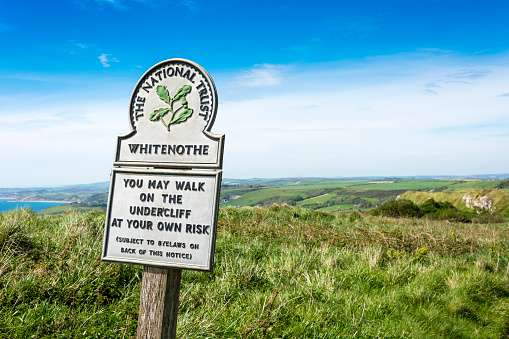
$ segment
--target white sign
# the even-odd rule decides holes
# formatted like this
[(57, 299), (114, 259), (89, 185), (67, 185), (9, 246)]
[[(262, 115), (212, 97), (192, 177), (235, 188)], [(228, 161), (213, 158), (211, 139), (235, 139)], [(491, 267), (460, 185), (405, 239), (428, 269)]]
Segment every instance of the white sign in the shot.
[[(172, 59), (157, 64), (147, 71), (138, 82), (131, 97), (129, 112), (129, 118), (132, 132), (118, 137), (114, 166), (128, 166), (113, 168), (112, 172), (103, 245), (102, 260), (108, 261), (166, 267), (212, 271), (221, 178), (222, 172), (209, 169), (221, 169), (225, 135), (212, 134), (211, 130), (217, 111), (217, 94), (213, 81), (207, 72), (196, 63), (183, 59)], [(209, 170), (196, 171), (191, 168), (200, 168)]]
[(154, 66), (144, 74), (137, 84), (131, 98), (129, 117), (132, 132), (126, 135), (118, 137), (117, 148), (114, 166), (139, 166), (193, 168), (221, 168), (224, 139), (224, 135), (217, 135), (210, 132), (217, 112), (217, 94), (213, 81), (207, 72), (197, 64), (183, 59), (172, 59), (160, 63)]
[(113, 168), (108, 206), (102, 260), (109, 261), (210, 271), (212, 270), (221, 175), (221, 171), (180, 171)]

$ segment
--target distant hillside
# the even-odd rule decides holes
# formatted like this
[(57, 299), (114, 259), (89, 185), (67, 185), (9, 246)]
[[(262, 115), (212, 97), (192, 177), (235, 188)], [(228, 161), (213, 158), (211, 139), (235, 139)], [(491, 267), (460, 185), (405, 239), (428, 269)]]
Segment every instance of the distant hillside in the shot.
[(509, 179), (502, 180), (494, 180), (472, 181), (464, 181), (459, 185), (452, 185), (448, 186), (447, 191), (463, 191), (468, 189), (487, 190), (505, 190), (509, 189)]
[(387, 201), (396, 199), (397, 196), (409, 190), (444, 190), (450, 185), (459, 184), (461, 180), (447, 180), (404, 178), (370, 178), (341, 179), (337, 178), (310, 178), (239, 180), (224, 180), (221, 193), (221, 206), (269, 206), (275, 203), (280, 204), (297, 205), (312, 209), (332, 211), (367, 210), (375, 207)]
[(221, 206), (269, 206), (275, 203), (280, 204), (296, 205), (317, 210), (336, 211), (344, 212), (354, 210), (368, 210), (376, 207), (390, 200), (395, 200), (398, 196), (407, 198), (419, 204), (431, 197), (438, 201), (449, 201), (461, 209), (472, 209), (476, 207), (487, 207), (494, 212), (501, 212), (509, 217), (509, 211), (507, 203), (507, 194), (509, 194), (509, 180), (483, 180), (471, 178), (453, 178), (437, 179), (413, 178), (394, 178), (356, 178), (352, 179), (316, 178), (260, 179), (244, 180), (224, 180), (221, 193)]
[(107, 206), (108, 192), (103, 192), (101, 193), (94, 194), (82, 200), (82, 202), (76, 202), (50, 207), (38, 212), (38, 214), (59, 214), (69, 210), (73, 210), (80, 211), (84, 212), (94, 210), (106, 210)]
[[(502, 212), (504, 216), (509, 216), (506, 196), (509, 191), (509, 179), (495, 180), (493, 178), (507, 178), (507, 175), (485, 175), (487, 176), (451, 177), (419, 177), (415, 178), (405, 177), (323, 178), (269, 178), (235, 179), (223, 178), (221, 187), (220, 206), (225, 207), (254, 206), (270, 206), (274, 204), (285, 204), (318, 210), (346, 212), (354, 210), (364, 211), (375, 208), (387, 201), (394, 200), (399, 196), (420, 203), (431, 197), (438, 201), (449, 201), (461, 209), (484, 204), (493, 211)], [(62, 212), (69, 209), (81, 210), (106, 209), (109, 186), (109, 182), (89, 184), (47, 188), (28, 188), (0, 189), (0, 198), (8, 198), (16, 200), (51, 201), (65, 201), (70, 203), (63, 206), (55, 207), (39, 212), (45, 214)]]
[(0, 198), (7, 198), (19, 201), (54, 201), (77, 202), (82, 202), (94, 194), (108, 192), (109, 186), (109, 182), (97, 183), (65, 186), (57, 187), (35, 188), (0, 188)]
[(436, 201), (443, 202), (449, 202), (459, 209), (466, 210), (485, 210), (502, 214), (505, 217), (509, 217), (509, 192), (505, 190), (469, 189), (459, 191), (427, 192), (407, 191), (399, 196), (399, 199), (409, 199), (417, 204), (421, 204), (427, 200), (432, 198)]

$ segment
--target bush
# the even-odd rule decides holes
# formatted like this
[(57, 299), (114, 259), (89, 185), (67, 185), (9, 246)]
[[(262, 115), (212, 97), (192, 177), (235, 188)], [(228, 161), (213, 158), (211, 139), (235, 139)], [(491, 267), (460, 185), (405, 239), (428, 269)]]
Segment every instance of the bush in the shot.
[(426, 213), (425, 216), (426, 218), (434, 220), (445, 220), (466, 223), (472, 222), (472, 213), (467, 212), (465, 211), (461, 211), (456, 208), (452, 209), (441, 209), (430, 213)]
[(504, 217), (499, 214), (494, 214), (486, 212), (481, 213), (477, 212), (477, 213), (460, 210), (449, 202), (438, 202), (431, 198), (419, 206), (409, 200), (404, 199), (386, 202), (381, 206), (373, 211), (373, 215), (393, 217), (397, 218), (404, 217), (415, 217), (419, 218), (423, 217), (434, 220), (445, 220), (466, 223), (470, 223), (474, 222), (479, 223), (500, 223), (505, 222)]
[(385, 203), (374, 211), (374, 215), (386, 216), (391, 217), (420, 217), (422, 213), (418, 205), (411, 201), (406, 199), (396, 200), (390, 201)]
[(427, 214), (435, 213), (436, 212), (446, 210), (458, 210), (449, 202), (437, 202), (433, 198), (429, 199), (419, 206), (422, 212), (422, 213)]

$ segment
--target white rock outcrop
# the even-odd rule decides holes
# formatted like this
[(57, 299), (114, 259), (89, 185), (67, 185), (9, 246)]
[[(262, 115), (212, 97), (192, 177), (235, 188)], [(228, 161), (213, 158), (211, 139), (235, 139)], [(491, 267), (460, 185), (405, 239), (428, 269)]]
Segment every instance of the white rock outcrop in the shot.
[(465, 204), (466, 204), (467, 208), (471, 208), (473, 209), (477, 208), (492, 211), (493, 204), (493, 200), (489, 198), (489, 196), (488, 195), (478, 196), (472, 196), (468, 194), (465, 194), (462, 199)]

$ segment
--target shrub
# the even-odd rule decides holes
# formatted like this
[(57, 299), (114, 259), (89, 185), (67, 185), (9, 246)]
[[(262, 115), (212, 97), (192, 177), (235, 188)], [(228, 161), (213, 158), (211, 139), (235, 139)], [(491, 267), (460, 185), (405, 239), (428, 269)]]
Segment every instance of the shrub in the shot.
[(432, 197), (419, 206), (423, 215), (424, 216), (429, 219), (438, 220), (445, 220), (461, 222), (466, 223), (471, 222), (471, 214), (468, 212), (458, 210), (452, 203), (448, 202), (437, 202)]
[(397, 218), (404, 217), (415, 217), (419, 218), (424, 217), (433, 220), (443, 220), (466, 223), (500, 223), (505, 222), (504, 217), (499, 214), (494, 214), (487, 212), (477, 213), (459, 210), (451, 202), (438, 202), (431, 198), (419, 206), (409, 200), (404, 199), (386, 202), (381, 206), (373, 211), (373, 215), (393, 217)]
[(472, 214), (468, 212), (459, 210), (455, 208), (453, 209), (441, 209), (430, 213), (426, 213), (425, 216), (426, 218), (434, 220), (444, 220), (460, 222), (464, 223), (468, 223), (472, 222)]
[(438, 202), (431, 198), (426, 201), (419, 206), (423, 214), (428, 214), (440, 211), (447, 210), (457, 210), (457, 208), (449, 202)]
[(387, 202), (375, 210), (373, 214), (376, 215), (392, 217), (420, 217), (422, 213), (418, 205), (411, 201), (406, 199), (401, 199), (399, 200), (395, 200)]

